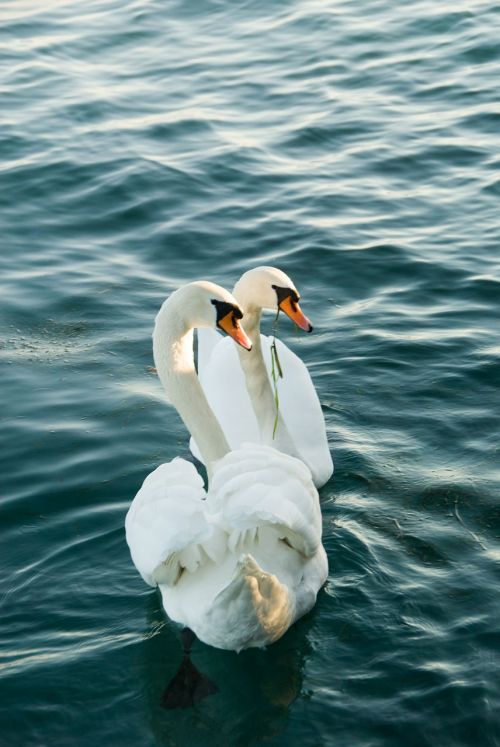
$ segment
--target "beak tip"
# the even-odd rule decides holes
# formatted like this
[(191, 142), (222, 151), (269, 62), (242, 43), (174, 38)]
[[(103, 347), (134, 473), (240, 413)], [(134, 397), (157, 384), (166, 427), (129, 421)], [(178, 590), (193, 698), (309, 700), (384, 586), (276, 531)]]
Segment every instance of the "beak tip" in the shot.
[(252, 344), (250, 340), (251, 339), (245, 338), (247, 339), (240, 337), (239, 338), (235, 338), (235, 341), (243, 348), (248, 351), (252, 351)]

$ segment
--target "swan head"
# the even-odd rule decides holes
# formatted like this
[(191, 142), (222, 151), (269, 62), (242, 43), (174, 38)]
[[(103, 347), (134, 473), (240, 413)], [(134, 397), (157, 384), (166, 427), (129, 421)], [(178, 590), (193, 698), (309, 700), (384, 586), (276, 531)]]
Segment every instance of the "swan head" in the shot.
[(310, 321), (303, 313), (299, 305), (300, 295), (291, 279), (283, 272), (275, 267), (261, 266), (248, 271), (242, 275), (233, 290), (234, 296), (243, 309), (245, 313), (263, 309), (274, 311), (282, 310), (290, 319), (302, 329), (312, 333), (313, 327)]
[(233, 295), (220, 286), (208, 281), (196, 281), (183, 286), (173, 293), (165, 302), (157, 318), (157, 324), (161, 315), (165, 319), (165, 311), (168, 315), (173, 314), (180, 320), (183, 327), (188, 329), (204, 327), (219, 329), (224, 333), (230, 336), (240, 345), (249, 351), (252, 347), (251, 342), (240, 323), (243, 316), (243, 312)]

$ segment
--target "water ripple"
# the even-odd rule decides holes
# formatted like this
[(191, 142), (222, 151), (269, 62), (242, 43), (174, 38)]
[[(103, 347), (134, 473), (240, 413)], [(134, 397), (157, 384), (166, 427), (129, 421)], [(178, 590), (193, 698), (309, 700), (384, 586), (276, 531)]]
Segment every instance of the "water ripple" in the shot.
[[(0, 708), (0, 728), (9, 744), (172, 744), (185, 745), (246, 744), (427, 745), (495, 745), (499, 695), (496, 638), (500, 514), (498, 510), (499, 252), (498, 7), (489, 0), (473, 0), (464, 8), (418, 0), (409, 8), (379, 0), (367, 3), (290, 0), (244, 3), (117, 0), (18, 0), (0, 7), (2, 29), (0, 189), (0, 360), (3, 376), (1, 540), (3, 545), (0, 683), (7, 683)], [(270, 650), (232, 654), (195, 646), (196, 665), (216, 679), (221, 692), (186, 715), (162, 712), (160, 696), (182, 657), (175, 629), (163, 616), (156, 596), (140, 585), (122, 536), (125, 510), (145, 475), (161, 462), (187, 453), (185, 430), (150, 372), (153, 317), (164, 297), (181, 283), (203, 276), (231, 287), (241, 272), (255, 264), (279, 265), (295, 279), (316, 333), (304, 339), (283, 323), (279, 334), (307, 362), (321, 400), (336, 464), (335, 478), (322, 491), (324, 538), (332, 573), (313, 613)]]

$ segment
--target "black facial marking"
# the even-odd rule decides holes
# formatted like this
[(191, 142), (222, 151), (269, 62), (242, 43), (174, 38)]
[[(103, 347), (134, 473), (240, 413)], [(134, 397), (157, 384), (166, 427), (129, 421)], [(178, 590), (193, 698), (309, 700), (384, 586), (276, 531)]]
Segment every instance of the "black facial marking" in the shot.
[(233, 326), (236, 327), (237, 325), (237, 320), (242, 318), (243, 314), (239, 307), (230, 303), (213, 299), (212, 298), (211, 303), (216, 307), (216, 322), (218, 327), (220, 322), (224, 318), (229, 314), (232, 314), (232, 318)]
[(280, 287), (276, 285), (272, 285), (272, 287), (275, 291), (277, 295), (278, 301), (278, 306), (285, 300), (290, 297), (293, 306), (299, 303), (299, 297), (296, 291), (292, 288)]

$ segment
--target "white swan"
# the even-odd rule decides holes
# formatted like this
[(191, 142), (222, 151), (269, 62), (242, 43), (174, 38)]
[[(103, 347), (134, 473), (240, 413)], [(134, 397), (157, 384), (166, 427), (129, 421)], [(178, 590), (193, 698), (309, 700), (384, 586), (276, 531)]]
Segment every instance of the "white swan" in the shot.
[[(259, 267), (245, 273), (235, 285), (233, 293), (244, 314), (242, 322), (253, 344), (251, 353), (238, 349), (229, 339), (221, 337), (215, 330), (203, 329), (198, 332), (198, 371), (202, 387), (232, 449), (237, 448), (247, 441), (267, 444), (283, 452), (299, 458), (310, 468), (315, 486), (320, 487), (326, 483), (333, 473), (333, 464), (328, 444), (324, 419), (318, 397), (307, 368), (299, 357), (280, 341), (275, 341), (283, 372), (283, 378), (278, 379), (279, 415), (276, 428), (276, 408), (271, 382), (272, 359), (271, 352), (272, 338), (260, 334), (260, 319), (263, 308), (277, 312), (279, 308), (304, 330), (312, 332), (312, 326), (299, 307), (299, 295), (290, 278), (280, 270), (270, 267)], [(192, 453), (199, 459), (201, 455), (194, 436), (190, 445)]]
[(195, 466), (179, 457), (150, 473), (133, 501), (126, 517), (126, 535), (132, 558), (143, 579), (150, 585), (159, 585), (165, 610), (171, 619), (192, 629), (201, 640), (219, 648), (239, 650), (248, 647), (266, 645), (278, 639), (294, 621), (311, 609), (327, 574), (327, 558), (321, 542), (321, 515), (318, 496), (307, 467), (300, 461), (263, 445), (249, 445), (232, 452), (199, 384), (193, 361), (193, 327), (220, 327), (245, 347), (251, 346), (239, 323), (242, 313), (232, 295), (214, 284), (202, 281), (184, 286), (166, 300), (156, 318), (153, 339), (154, 360), (165, 391), (199, 445), (208, 470), (210, 485), (207, 495)]

